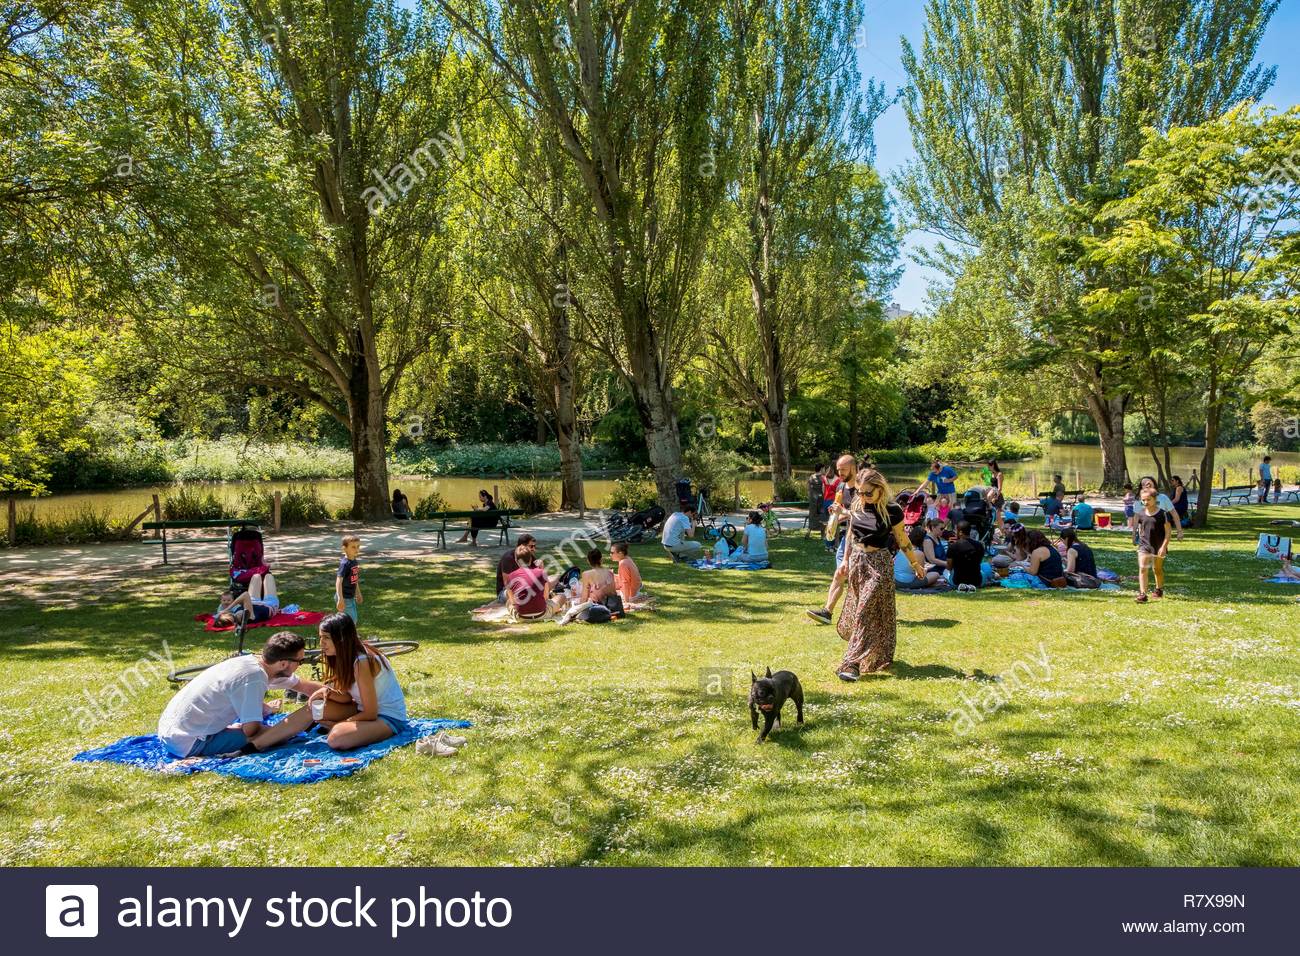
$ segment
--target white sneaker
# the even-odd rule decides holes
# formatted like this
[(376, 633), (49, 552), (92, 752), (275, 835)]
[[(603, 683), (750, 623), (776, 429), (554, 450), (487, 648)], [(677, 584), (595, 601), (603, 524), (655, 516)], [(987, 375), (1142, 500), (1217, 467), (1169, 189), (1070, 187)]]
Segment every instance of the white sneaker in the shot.
[(459, 736), (453, 735), (445, 731), (439, 731), (433, 738), (453, 748), (458, 749), (462, 748), (467, 742), (466, 738)]
[(442, 742), (436, 737), (426, 737), (417, 741), (415, 747), (417, 753), (425, 755), (444, 757), (452, 756), (458, 753), (456, 749)]

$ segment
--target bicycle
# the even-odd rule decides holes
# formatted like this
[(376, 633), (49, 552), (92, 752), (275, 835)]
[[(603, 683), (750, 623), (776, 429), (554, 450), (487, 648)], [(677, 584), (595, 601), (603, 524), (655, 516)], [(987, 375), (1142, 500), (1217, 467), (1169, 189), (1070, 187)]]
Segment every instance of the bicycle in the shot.
[[(398, 656), (417, 650), (420, 646), (418, 641), (377, 641), (368, 643), (386, 657)], [(197, 676), (213, 664), (201, 664), (178, 669), (169, 673), (166, 678), (171, 684), (181, 685)], [(311, 665), (313, 678), (319, 678), (320, 672), (321, 652), (319, 647), (308, 647), (304, 653), (304, 664)], [(244, 656), (253, 653), (245, 648), (245, 625), (241, 624), (236, 628), (238, 643), (237, 650), (228, 657)]]

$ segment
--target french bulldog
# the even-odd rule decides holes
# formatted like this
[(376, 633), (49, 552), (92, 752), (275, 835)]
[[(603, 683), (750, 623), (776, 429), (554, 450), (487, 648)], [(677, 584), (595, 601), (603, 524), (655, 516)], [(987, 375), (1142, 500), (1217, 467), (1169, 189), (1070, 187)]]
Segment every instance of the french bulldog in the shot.
[(748, 697), (753, 729), (758, 729), (758, 712), (763, 711), (765, 724), (756, 742), (762, 744), (774, 726), (780, 728), (780, 712), (787, 699), (793, 700), (797, 710), (797, 723), (803, 724), (803, 691), (798, 678), (793, 672), (782, 670), (773, 674), (769, 666), (763, 678), (758, 678), (751, 670), (751, 689)]

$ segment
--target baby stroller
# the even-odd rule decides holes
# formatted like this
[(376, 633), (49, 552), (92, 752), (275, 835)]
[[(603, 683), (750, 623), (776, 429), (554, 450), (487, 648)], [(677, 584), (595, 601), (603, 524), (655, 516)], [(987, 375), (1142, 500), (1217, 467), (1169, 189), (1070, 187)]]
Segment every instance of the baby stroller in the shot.
[(229, 588), (236, 597), (248, 590), (249, 583), (254, 575), (265, 574), (271, 569), (265, 563), (262, 533), (256, 528), (243, 526), (231, 536), (230, 547)]
[(635, 513), (627, 519), (629, 524), (640, 528), (643, 533), (647, 534), (651, 533), (661, 525), (666, 516), (665, 510), (658, 504), (651, 507)]
[(991, 542), (995, 524), (992, 508), (982, 495), (973, 490), (967, 492), (963, 499), (961, 509), (953, 513), (952, 518), (954, 524), (963, 520), (969, 523), (971, 528), (970, 535), (973, 540), (977, 540), (987, 548)]
[(643, 528), (632, 523), (627, 515), (621, 512), (613, 512), (603, 518), (601, 531), (610, 542), (636, 543), (642, 540)]
[(896, 502), (902, 507), (904, 516), (904, 525), (909, 531), (914, 527), (924, 522), (926, 514), (926, 496), (922, 491), (909, 492), (900, 492), (896, 497)]

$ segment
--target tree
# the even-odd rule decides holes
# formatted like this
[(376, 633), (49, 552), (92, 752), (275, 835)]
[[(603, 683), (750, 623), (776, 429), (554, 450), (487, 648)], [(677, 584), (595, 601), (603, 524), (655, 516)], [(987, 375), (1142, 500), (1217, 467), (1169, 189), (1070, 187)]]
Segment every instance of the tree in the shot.
[(470, 72), (446, 42), (446, 23), (400, 10), (394, 3), (359, 0), (291, 0), (287, 2), (122, 4), (120, 30), (106, 31), (101, 48), (115, 63), (114, 88), (139, 131), (132, 155), (143, 158), (130, 213), (118, 226), (127, 239), (124, 265), (136, 277), (132, 310), (160, 361), (183, 369), (197, 381), (232, 381), (273, 388), (318, 404), (348, 429), (353, 455), (355, 517), (388, 515), (386, 405), (411, 362), (434, 347), (449, 310), (448, 187), (463, 155), (457, 117)]
[(708, 360), (725, 372), (715, 378), (724, 393), (759, 414), (765, 426), (774, 490), (790, 480), (790, 390), (802, 370), (826, 354), (839, 315), (871, 299), (888, 293), (887, 283), (872, 280), (894, 263), (893, 227), (881, 183), (869, 166), (872, 124), (888, 105), (882, 89), (871, 83), (862, 94), (853, 41), (862, 16), (857, 0), (805, 0), (747, 3), (737, 1), (726, 6), (734, 90), (736, 184), (731, 190), (731, 224), (720, 231), (714, 261), (721, 259), (724, 284), (733, 270), (740, 273), (746, 293), (743, 297), (719, 289), (717, 319), (709, 329)]
[[(1259, 42), (1278, 0), (929, 0), (921, 53), (904, 41), (903, 62), (910, 81), (904, 100), (919, 158), (898, 181), (916, 224), (942, 238), (936, 258), (955, 277), (974, 252), (994, 249), (1011, 268), (1002, 283), (1039, 365), (1051, 361), (1070, 382), (1101, 434), (1104, 486), (1114, 488), (1124, 481), (1124, 416), (1130, 405), (1122, 345), (1129, 333), (1125, 315), (1110, 315), (1118, 324), (1103, 325), (1079, 303), (1096, 285), (1096, 276), (1059, 261), (1035, 239), (1070, 225), (1059, 213), (1066, 203), (1089, 203), (1092, 214), (1115, 193), (1116, 178), (1141, 146), (1143, 128), (1196, 124), (1260, 94), (1270, 86), (1275, 71), (1252, 65)], [(1079, 215), (1073, 221), (1095, 227), (1094, 215)]]
[[(1085, 243), (1089, 260), (1112, 274), (1146, 273), (1146, 294), (1161, 311), (1167, 325), (1163, 349), (1198, 383), (1204, 418), (1205, 451), (1200, 468), (1200, 488), (1212, 488), (1216, 446), (1225, 409), (1249, 382), (1255, 366), (1277, 340), (1293, 336), (1300, 327), (1300, 134), (1300, 106), (1280, 115), (1243, 106), (1200, 126), (1148, 132), (1138, 158), (1129, 164), (1131, 194), (1107, 204), (1099, 214), (1106, 228), (1106, 238)], [(1087, 302), (1097, 310), (1111, 309), (1133, 292), (1130, 288), (1100, 289)], [(1194, 523), (1204, 526), (1208, 515), (1210, 495), (1199, 495)], [(1140, 353), (1149, 343), (1141, 340), (1132, 343)]]
[(579, 2), (525, 0), (475, 13), (466, 2), (437, 2), (488, 55), (576, 171), (586, 201), (570, 232), (579, 240), (566, 254), (600, 282), (596, 294), (577, 300), (590, 334), (589, 340), (625, 378), (643, 428), (661, 505), (675, 507), (674, 482), (681, 470), (681, 445), (673, 399), (674, 378), (692, 349), (697, 329), (689, 310), (697, 274), (722, 191), (718, 110), (720, 17), (707, 0), (643, 0)]

